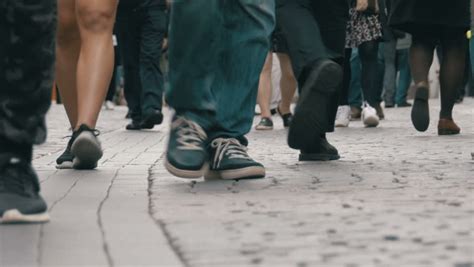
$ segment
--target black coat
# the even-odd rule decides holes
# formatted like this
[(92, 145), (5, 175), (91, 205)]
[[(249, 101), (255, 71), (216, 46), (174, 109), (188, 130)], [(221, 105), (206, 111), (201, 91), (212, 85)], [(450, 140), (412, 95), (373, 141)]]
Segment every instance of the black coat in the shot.
[(468, 29), (470, 25), (470, 0), (453, 0), (449, 1), (445, 0), (391, 0), (391, 12), (389, 20), (389, 24), (394, 27), (410, 33), (413, 28), (418, 28), (421, 26), (443, 26), (464, 28)]

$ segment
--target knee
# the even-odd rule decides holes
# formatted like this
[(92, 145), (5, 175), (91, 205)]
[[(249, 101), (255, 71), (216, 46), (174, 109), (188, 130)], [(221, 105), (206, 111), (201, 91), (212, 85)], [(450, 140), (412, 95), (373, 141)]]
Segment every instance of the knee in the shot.
[(58, 46), (67, 45), (73, 43), (74, 43), (79, 40), (80, 40), (80, 36), (76, 20), (72, 17), (62, 16), (59, 13), (58, 22), (58, 27), (57, 32), (56, 39)]
[(108, 11), (94, 10), (86, 8), (82, 8), (84, 9), (79, 9), (78, 16), (78, 24), (83, 30), (95, 33), (112, 32), (114, 21), (115, 16), (113, 11)]

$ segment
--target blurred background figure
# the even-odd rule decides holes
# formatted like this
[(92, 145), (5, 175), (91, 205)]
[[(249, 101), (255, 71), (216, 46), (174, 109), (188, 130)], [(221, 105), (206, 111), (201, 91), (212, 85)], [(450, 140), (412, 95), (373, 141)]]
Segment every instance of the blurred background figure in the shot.
[(445, 1), (437, 0), (393, 0), (390, 21), (390, 25), (395, 28), (412, 34), (413, 38), (410, 53), (410, 62), (411, 70), (416, 86), (415, 99), (411, 114), (412, 123), (418, 131), (427, 131), (430, 121), (428, 100), (429, 96), (429, 84), (428, 75), (433, 59), (434, 50), (440, 44), (442, 56), (440, 70), (441, 100), (441, 110), (439, 115), (438, 130), (438, 135), (450, 135), (460, 133), (460, 129), (453, 120), (452, 111), (464, 78), (466, 54), (468, 50), (468, 43), (465, 35), (470, 25), (470, 5), (469, 0), (450, 1), (448, 9)]
[[(275, 108), (275, 112), (281, 117), (285, 128), (289, 127), (292, 118), (292, 114), (290, 108), (297, 86), (293, 72), (290, 59), (288, 55), (288, 47), (284, 36), (278, 26), (272, 36), (272, 52), (269, 53), (266, 59), (260, 78), (258, 97), (257, 102), (260, 107), (261, 115), (261, 121), (255, 126), (256, 130), (269, 130), (273, 129), (271, 106), (272, 92), (276, 91), (272, 89), (272, 75), (273, 67), (275, 60), (282, 73), (281, 74), (279, 82), (279, 87), (281, 94), (280, 100)], [(275, 55), (278, 59), (274, 60)]]
[(160, 125), (163, 119), (162, 109), (164, 85), (164, 80), (162, 71), (160, 67), (160, 62), (162, 54), (163, 41), (165, 37), (167, 29), (166, 0), (121, 0), (119, 3), (116, 26), (120, 52), (123, 65), (124, 75), (124, 93), (130, 113), (131, 122), (126, 127), (127, 130), (151, 129), (156, 125)]

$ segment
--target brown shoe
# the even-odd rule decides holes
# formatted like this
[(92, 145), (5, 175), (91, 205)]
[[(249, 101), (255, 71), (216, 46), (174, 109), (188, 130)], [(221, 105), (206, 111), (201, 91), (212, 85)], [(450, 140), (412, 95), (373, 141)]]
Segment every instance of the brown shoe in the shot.
[(354, 106), (349, 107), (351, 108), (351, 120), (359, 120), (361, 119), (361, 115), (362, 109), (360, 107)]
[(378, 116), (380, 120), (384, 120), (385, 118), (383, 108), (382, 108), (380, 103), (379, 103), (374, 106), (374, 107), (376, 111), (377, 115)]
[(440, 119), (438, 125), (438, 135), (451, 135), (458, 134), (460, 133), (460, 129), (452, 119)]

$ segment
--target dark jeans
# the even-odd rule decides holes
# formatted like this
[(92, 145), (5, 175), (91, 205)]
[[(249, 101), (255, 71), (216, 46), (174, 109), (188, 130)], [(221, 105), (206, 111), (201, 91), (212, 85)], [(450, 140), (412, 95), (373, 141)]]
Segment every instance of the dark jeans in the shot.
[[(331, 59), (343, 65), (346, 26), (348, 17), (349, 4), (347, 0), (277, 0), (277, 19), (288, 42), (289, 53), (292, 63), (294, 72), (299, 84), (299, 88), (303, 87), (308, 72), (314, 62), (320, 59)], [(327, 112), (328, 116), (328, 127), (327, 132), (332, 132), (334, 129), (334, 123), (339, 100), (339, 91), (331, 97)]]
[(383, 82), (380, 79), (378, 60), (378, 56), (379, 50), (378, 48), (379, 44), (377, 41), (368, 41), (370, 42), (365, 42), (359, 45), (358, 50), (361, 63), (361, 80), (363, 96), (364, 100), (366, 101), (373, 107), (377, 106), (381, 101), (382, 86)]
[(161, 110), (162, 106), (162, 98), (164, 85), (163, 76), (160, 66), (161, 50), (163, 41), (167, 26), (166, 21), (166, 11), (160, 6), (145, 8), (127, 9), (118, 7), (116, 24), (117, 36), (124, 72), (124, 88), (125, 96), (131, 114), (132, 120), (140, 121), (143, 116), (151, 113), (155, 110)]
[[(474, 37), (472, 37), (470, 41), (470, 51), (469, 49), (470, 57), (471, 68), (470, 85), (470, 89), (468, 93), (469, 96), (474, 96)], [(470, 29), (473, 33), (474, 35), (474, 29)]]
[[(396, 50), (397, 41), (395, 39), (389, 42), (385, 42), (383, 46), (385, 66), (384, 85), (385, 90), (384, 97), (385, 104), (401, 104), (406, 102), (407, 93), (411, 83), (411, 77), (409, 63), (408, 61), (409, 49)], [(397, 73), (399, 73), (398, 80), (397, 77)]]
[(116, 93), (117, 85), (117, 68), (119, 64), (120, 60), (119, 59), (119, 55), (117, 46), (115, 46), (114, 49), (114, 55), (115, 57), (113, 71), (111, 82), (110, 82), (108, 91), (106, 96), (106, 100), (109, 101), (113, 101)]
[(170, 89), (167, 93), (167, 101), (175, 110), (178, 115), (184, 116), (196, 122), (204, 128), (210, 140), (219, 137), (232, 137), (240, 139), (241, 143), (246, 143), (244, 136), (250, 131), (253, 120), (260, 73), (270, 46), (270, 36), (274, 27), (274, 0), (207, 0), (203, 1), (189, 0), (172, 1), (169, 39), (170, 43), (169, 54), (169, 67)]
[(1, 0), (0, 5), (0, 61), (0, 153), (20, 153), (20, 156), (31, 156), (32, 145), (44, 142), (46, 137), (45, 115), (50, 106), (54, 68), (54, 46), (56, 22), (56, 0)]

